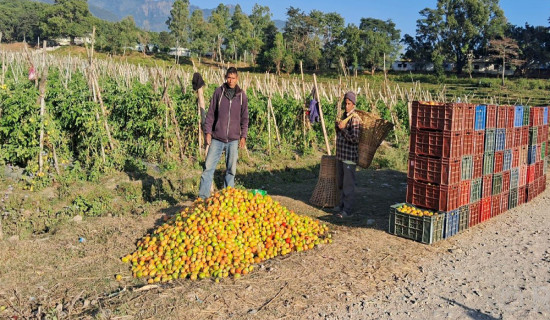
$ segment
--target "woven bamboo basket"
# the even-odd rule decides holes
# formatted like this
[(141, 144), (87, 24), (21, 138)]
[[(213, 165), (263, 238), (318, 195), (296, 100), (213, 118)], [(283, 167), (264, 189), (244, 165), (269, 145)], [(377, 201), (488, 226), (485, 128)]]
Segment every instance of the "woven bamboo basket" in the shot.
[(323, 155), (321, 159), (319, 178), (316, 186), (310, 200), (311, 204), (321, 207), (334, 207), (340, 204), (340, 190), (338, 189), (337, 176), (337, 161), (336, 156)]
[(378, 148), (393, 127), (391, 122), (381, 119), (370, 113), (360, 110), (356, 110), (356, 112), (361, 119), (361, 130), (360, 139), (358, 147), (358, 165), (363, 168), (368, 168), (370, 165)]

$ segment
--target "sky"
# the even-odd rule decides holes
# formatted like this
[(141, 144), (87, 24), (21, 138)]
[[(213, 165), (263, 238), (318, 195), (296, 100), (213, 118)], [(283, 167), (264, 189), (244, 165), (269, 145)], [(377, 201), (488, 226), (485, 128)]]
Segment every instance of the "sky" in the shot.
[[(274, 19), (286, 20), (286, 9), (291, 6), (299, 8), (307, 13), (314, 9), (326, 12), (338, 12), (345, 18), (346, 23), (354, 23), (358, 25), (362, 17), (386, 20), (391, 19), (401, 31), (401, 36), (407, 33), (414, 36), (416, 28), (416, 20), (420, 18), (418, 12), (426, 7), (435, 9), (437, 0), (362, 0), (358, 1), (346, 0), (317, 0), (313, 1), (283, 0), (272, 1), (258, 0), (230, 0), (226, 1), (214, 0), (206, 0), (196, 1), (190, 0), (191, 4), (204, 8), (214, 8), (221, 2), (228, 4), (240, 4), (245, 13), (250, 13), (255, 3), (270, 7)], [(510, 23), (520, 26), (524, 24), (550, 26), (548, 19), (550, 15), (550, 0), (501, 0), (500, 5)]]

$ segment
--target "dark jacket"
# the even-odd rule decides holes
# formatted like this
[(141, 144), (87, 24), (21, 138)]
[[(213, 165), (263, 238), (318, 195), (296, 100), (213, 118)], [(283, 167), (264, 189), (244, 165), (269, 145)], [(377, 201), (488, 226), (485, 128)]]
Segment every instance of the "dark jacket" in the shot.
[(248, 100), (244, 91), (238, 86), (235, 87), (235, 95), (230, 101), (224, 93), (226, 87), (226, 83), (215, 90), (207, 113), (204, 130), (205, 134), (212, 134), (212, 138), (224, 142), (228, 142), (247, 137), (249, 119), (248, 108)]

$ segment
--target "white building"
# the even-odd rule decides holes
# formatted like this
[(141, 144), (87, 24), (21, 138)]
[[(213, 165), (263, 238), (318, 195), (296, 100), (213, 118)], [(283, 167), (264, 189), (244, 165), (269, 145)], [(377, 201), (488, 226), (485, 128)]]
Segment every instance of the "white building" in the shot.
[(191, 56), (191, 52), (190, 49), (179, 47), (175, 48), (170, 48), (168, 54), (172, 56), (189, 57)]

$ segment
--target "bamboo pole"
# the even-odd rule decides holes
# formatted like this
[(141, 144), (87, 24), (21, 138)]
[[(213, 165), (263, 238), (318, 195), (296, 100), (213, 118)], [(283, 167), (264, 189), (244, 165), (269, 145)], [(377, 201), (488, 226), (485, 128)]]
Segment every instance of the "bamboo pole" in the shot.
[(328, 155), (331, 155), (331, 151), (328, 139), (323, 113), (321, 103), (319, 96), (319, 92), (317, 83), (317, 79), (315, 74), (313, 74), (315, 90), (316, 95), (319, 106), (319, 111), (321, 122), (324, 138)]
[(39, 153), (39, 173), (43, 173), (43, 161), (44, 139), (44, 133), (45, 111), (45, 90), (47, 82), (48, 72), (48, 67), (43, 69), (39, 85), (39, 97), (37, 102), (40, 106), (40, 124)]
[(279, 149), (281, 146), (281, 139), (280, 137), (276, 119), (274, 112), (274, 111), (271, 100), (271, 93), (268, 99), (268, 112), (271, 112), (271, 114), (273, 118), (274, 126), (278, 143)]
[(304, 77), (302, 61), (300, 59), (301, 85), (302, 83), (302, 97), (304, 100), (304, 106), (302, 111), (301, 109), (302, 117), (303, 144), (304, 150), (307, 144), (306, 138), (307, 140), (306, 133), (306, 120), (307, 122), (305, 110), (307, 109), (307, 103), (306, 90)]

